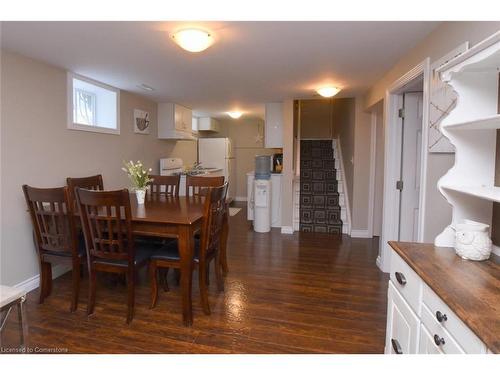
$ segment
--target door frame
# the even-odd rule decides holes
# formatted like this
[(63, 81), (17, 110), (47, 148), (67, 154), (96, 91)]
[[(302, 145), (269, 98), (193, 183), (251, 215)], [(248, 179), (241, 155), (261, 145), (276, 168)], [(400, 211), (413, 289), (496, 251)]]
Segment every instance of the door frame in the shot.
[[(423, 242), (426, 192), (426, 178), (428, 154), (427, 150), (428, 146), (429, 95), (431, 73), (430, 68), (430, 57), (421, 62), (390, 85), (385, 94), (384, 110), (385, 134), (384, 179), (384, 193), (381, 249), (377, 264), (383, 272), (389, 272), (391, 250), (387, 242), (398, 238), (400, 201), (399, 195), (395, 194), (396, 188), (396, 183), (400, 178), (400, 164), (401, 155), (400, 151), (401, 143), (398, 139), (398, 124), (400, 120), (398, 116), (400, 98), (407, 85), (423, 77), (423, 100), (421, 157), (419, 209), (417, 241)], [(370, 186), (370, 190), (375, 188)]]

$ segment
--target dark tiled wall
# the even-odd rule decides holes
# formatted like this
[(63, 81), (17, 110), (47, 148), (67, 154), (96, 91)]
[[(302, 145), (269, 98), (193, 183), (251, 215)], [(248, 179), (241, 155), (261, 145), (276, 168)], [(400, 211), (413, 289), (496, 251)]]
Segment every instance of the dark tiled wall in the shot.
[(342, 225), (339, 202), (338, 185), (336, 178), (335, 162), (331, 140), (301, 140), (300, 149), (300, 230), (306, 232), (318, 232), (342, 234)]

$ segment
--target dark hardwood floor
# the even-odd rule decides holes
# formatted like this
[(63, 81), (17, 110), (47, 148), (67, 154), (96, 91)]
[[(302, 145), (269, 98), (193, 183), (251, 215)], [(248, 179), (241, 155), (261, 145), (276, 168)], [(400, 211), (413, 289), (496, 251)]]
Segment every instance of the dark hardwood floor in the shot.
[[(79, 307), (75, 313), (70, 313), (71, 278), (69, 273), (54, 281), (52, 294), (42, 306), (37, 303), (38, 290), (29, 293), (27, 307), (31, 348), (53, 348), (74, 353), (383, 353), (384, 344), (388, 277), (379, 271), (375, 264), (377, 249), (376, 241), (314, 233), (283, 235), (276, 229), (269, 234), (254, 234), (246, 220), (244, 209), (230, 220), (230, 234), (228, 246), (228, 262), (230, 270), (225, 282), (225, 292), (218, 295), (212, 269), (210, 289), (211, 316), (204, 316), (200, 306), (196, 275), (193, 285), (194, 324), (190, 329), (182, 325), (179, 289), (173, 280), (173, 274), (169, 275), (170, 292), (160, 292), (157, 308), (149, 310), (150, 290), (146, 275), (141, 275), (140, 285), (136, 290), (136, 309), (134, 321), (129, 325), (125, 324), (126, 310), (126, 287), (103, 277), (99, 279), (95, 312), (91, 318), (86, 317), (87, 277), (83, 280)], [(6, 347), (17, 346), (16, 314), (12, 314), (3, 333), (1, 345)]]

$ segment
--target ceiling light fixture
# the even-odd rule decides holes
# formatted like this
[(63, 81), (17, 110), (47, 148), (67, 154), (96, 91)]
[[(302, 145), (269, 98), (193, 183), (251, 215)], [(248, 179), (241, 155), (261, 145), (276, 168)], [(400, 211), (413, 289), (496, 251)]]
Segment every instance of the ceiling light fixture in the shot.
[(227, 112), (227, 113), (231, 118), (236, 119), (240, 118), (242, 116), (242, 112), (238, 111), (229, 111), (231, 112)]
[(323, 87), (316, 90), (317, 93), (322, 96), (328, 98), (335, 96), (341, 89), (337, 87), (331, 86), (326, 86), (328, 87)]
[(154, 88), (143, 83), (139, 85), (137, 85), (137, 87), (147, 91), (154, 91)]
[(188, 29), (183, 29), (176, 32), (172, 35), (173, 40), (182, 48), (190, 52), (200, 52), (208, 48), (213, 42), (213, 38), (211, 34), (203, 30), (194, 28), (186, 28)]

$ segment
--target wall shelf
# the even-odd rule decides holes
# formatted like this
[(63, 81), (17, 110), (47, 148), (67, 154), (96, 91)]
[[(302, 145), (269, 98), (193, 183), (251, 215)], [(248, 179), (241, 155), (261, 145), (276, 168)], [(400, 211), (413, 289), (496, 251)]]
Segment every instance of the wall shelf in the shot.
[(445, 189), (465, 194), (486, 200), (494, 202), (500, 202), (500, 187), (492, 186), (459, 186), (445, 185), (441, 185), (442, 188)]
[(475, 120), (455, 123), (444, 125), (443, 124), (443, 128), (449, 129), (472, 130), (483, 130), (500, 129), (500, 115), (489, 116), (484, 118), (480, 118)]
[(452, 207), (452, 221), (435, 240), (435, 245), (453, 247), (455, 240), (455, 225), (468, 219), (492, 225), (493, 203), (500, 203), (500, 187), (495, 186), (496, 147), (497, 129), (500, 129), (499, 100), (500, 43), (500, 31), (439, 68), (441, 80), (450, 86), (457, 93), (457, 103), (440, 125), (441, 131), (455, 147), (455, 165), (438, 181), (438, 188)]

